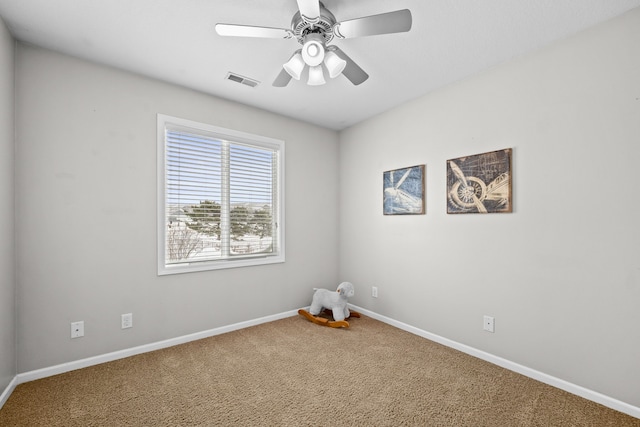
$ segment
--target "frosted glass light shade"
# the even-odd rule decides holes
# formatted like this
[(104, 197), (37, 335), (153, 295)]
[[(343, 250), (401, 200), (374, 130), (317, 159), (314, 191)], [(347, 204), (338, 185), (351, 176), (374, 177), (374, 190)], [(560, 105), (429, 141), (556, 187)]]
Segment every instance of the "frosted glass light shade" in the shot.
[(300, 80), (303, 69), (304, 71), (305, 63), (300, 52), (301, 51), (297, 51), (290, 59), (287, 63), (283, 64), (284, 69), (293, 79)]
[(316, 86), (317, 85), (322, 85), (326, 83), (325, 78), (324, 80), (323, 70), (321, 65), (317, 65), (319, 66), (314, 66), (309, 68), (309, 72), (308, 85)]
[(346, 66), (346, 61), (341, 58), (335, 53), (332, 51), (326, 51), (324, 62), (326, 66), (329, 73), (330, 78), (334, 78), (341, 74)]
[(314, 37), (307, 40), (304, 44), (302, 50), (302, 56), (305, 63), (311, 67), (313, 67), (321, 64), (325, 56), (325, 49), (322, 43)]

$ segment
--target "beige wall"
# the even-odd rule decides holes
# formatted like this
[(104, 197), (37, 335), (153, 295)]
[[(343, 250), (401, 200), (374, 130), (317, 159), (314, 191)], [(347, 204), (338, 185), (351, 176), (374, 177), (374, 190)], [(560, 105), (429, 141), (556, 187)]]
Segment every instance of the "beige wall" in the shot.
[(16, 373), (16, 341), (15, 337), (16, 319), (15, 293), (16, 285), (15, 279), (14, 232), (14, 119), (13, 107), (14, 101), (14, 42), (5, 25), (0, 18), (0, 394), (12, 380)]
[[(36, 48), (18, 44), (16, 60), (16, 122), (17, 132), (16, 171), (19, 298), (18, 331), (18, 372), (24, 372), (292, 310), (308, 304), (313, 288), (337, 286), (337, 133), (263, 111)], [(157, 112), (286, 141), (286, 263), (273, 265), (158, 277), (156, 263), (156, 116)], [(85, 321), (85, 338), (70, 340), (70, 321)], [(134, 328), (120, 330), (120, 314), (133, 312)]]
[[(566, 40), (419, 99), (340, 133), (340, 277), (353, 282), (359, 291), (352, 302), (380, 314), (640, 407), (640, 225), (640, 199), (635, 194), (640, 154), (640, 8), (628, 14)], [(510, 214), (446, 215), (446, 160), (509, 147), (513, 148), (514, 213)], [(426, 163), (426, 216), (382, 216), (382, 171)], [(495, 334), (482, 331), (483, 314), (496, 317)], [(378, 286), (379, 298), (371, 298), (370, 286)]]

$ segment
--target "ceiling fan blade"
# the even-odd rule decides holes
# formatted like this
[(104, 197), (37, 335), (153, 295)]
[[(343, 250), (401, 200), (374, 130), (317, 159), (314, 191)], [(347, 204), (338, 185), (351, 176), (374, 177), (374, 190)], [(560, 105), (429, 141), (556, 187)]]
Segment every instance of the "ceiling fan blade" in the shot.
[(282, 69), (281, 71), (274, 81), (272, 85), (275, 87), (286, 87), (292, 78), (286, 71), (287, 70)]
[(318, 19), (320, 15), (320, 7), (319, 0), (297, 0), (297, 2), (300, 13), (305, 21), (312, 23)]
[(336, 36), (340, 38), (350, 38), (393, 33), (406, 32), (410, 30), (412, 25), (412, 17), (411, 12), (407, 9), (401, 10), (349, 20), (338, 23), (334, 29)]
[(256, 37), (263, 38), (272, 38), (287, 39), (292, 37), (293, 35), (292, 31), (287, 29), (241, 25), (229, 24), (221, 24), (219, 23), (215, 25), (215, 29), (218, 34), (222, 36)]
[(355, 85), (359, 85), (368, 79), (369, 75), (360, 67), (345, 53), (341, 49), (334, 45), (328, 47), (328, 49), (335, 52), (339, 57), (347, 62), (347, 64), (342, 72), (343, 75), (348, 79)]

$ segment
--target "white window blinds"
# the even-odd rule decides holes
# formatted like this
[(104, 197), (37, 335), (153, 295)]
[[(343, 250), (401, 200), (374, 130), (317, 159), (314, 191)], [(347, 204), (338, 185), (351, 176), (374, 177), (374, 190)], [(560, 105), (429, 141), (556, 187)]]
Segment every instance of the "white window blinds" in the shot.
[(162, 202), (159, 226), (159, 274), (165, 273), (234, 267), (284, 261), (281, 199), (283, 151), (283, 142), (159, 115), (158, 132), (162, 134), (161, 182), (162, 190), (159, 194)]

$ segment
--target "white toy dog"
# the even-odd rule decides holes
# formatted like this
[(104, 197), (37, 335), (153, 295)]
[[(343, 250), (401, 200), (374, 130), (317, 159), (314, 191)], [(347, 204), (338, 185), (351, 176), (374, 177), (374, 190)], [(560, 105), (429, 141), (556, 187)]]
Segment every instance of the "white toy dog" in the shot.
[(313, 316), (316, 316), (325, 308), (332, 310), (333, 317), (335, 321), (341, 321), (350, 317), (350, 312), (347, 306), (347, 298), (354, 296), (354, 288), (352, 283), (348, 282), (343, 282), (338, 286), (337, 291), (332, 291), (325, 289), (314, 288), (314, 293), (309, 311)]

